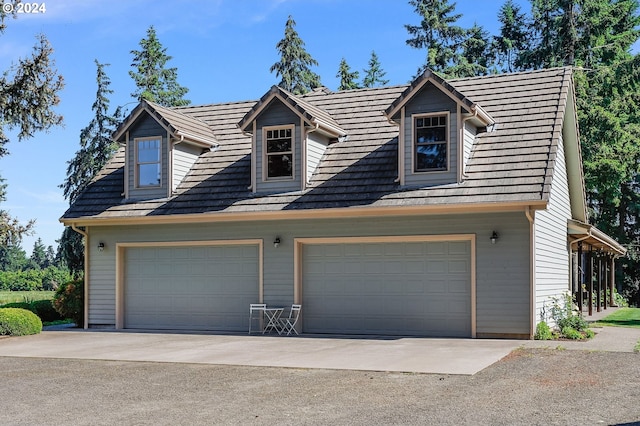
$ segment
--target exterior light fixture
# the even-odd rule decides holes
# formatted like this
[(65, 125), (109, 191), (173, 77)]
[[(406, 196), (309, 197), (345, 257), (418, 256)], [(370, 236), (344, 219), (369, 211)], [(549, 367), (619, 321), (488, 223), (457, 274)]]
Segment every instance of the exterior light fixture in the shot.
[(498, 235), (496, 231), (493, 231), (492, 236), (491, 234), (490, 240), (492, 244), (495, 244), (498, 239)]
[(104, 252), (105, 246), (104, 242), (99, 242), (98, 245), (98, 250), (102, 252), (103, 250)]
[(274, 247), (277, 248), (278, 248), (281, 242), (280, 238), (278, 237), (276, 237), (273, 243)]

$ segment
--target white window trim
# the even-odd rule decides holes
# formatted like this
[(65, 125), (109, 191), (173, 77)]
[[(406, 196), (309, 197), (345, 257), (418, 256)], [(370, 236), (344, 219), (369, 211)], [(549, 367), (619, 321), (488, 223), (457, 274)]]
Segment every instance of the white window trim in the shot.
[[(296, 145), (295, 124), (290, 125), (268, 126), (262, 126), (262, 181), (268, 182), (294, 181), (296, 174), (295, 160), (296, 156)], [(268, 166), (267, 143), (267, 131), (272, 130), (280, 130), (283, 129), (291, 129), (291, 143), (292, 169), (292, 173), (290, 177), (287, 176), (283, 177), (268, 177)]]
[[(450, 171), (450, 150), (451, 152), (450, 139), (451, 123), (449, 111), (442, 111), (438, 112), (413, 114), (411, 116), (411, 173), (413, 174), (420, 175), (438, 173), (445, 173)], [(434, 116), (446, 116), (447, 123), (445, 135), (446, 149), (446, 168), (439, 170), (426, 170), (416, 171), (416, 120), (419, 118), (432, 117)]]
[[(134, 141), (134, 182), (134, 189), (150, 189), (161, 188), (163, 184), (162, 167), (163, 161), (163, 157), (162, 148), (163, 140), (162, 136), (154, 136), (150, 137), (135, 138)], [(157, 185), (140, 185), (139, 180), (139, 168), (140, 164), (138, 160), (138, 147), (140, 142), (149, 141), (152, 140), (160, 140), (159, 153), (160, 179), (160, 183)], [(146, 164), (156, 164), (154, 163), (143, 163)]]

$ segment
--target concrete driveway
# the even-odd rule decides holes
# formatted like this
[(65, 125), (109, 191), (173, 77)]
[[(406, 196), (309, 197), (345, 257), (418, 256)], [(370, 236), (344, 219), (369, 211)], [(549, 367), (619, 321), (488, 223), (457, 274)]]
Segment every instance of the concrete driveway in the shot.
[(67, 330), (63, 331), (43, 331), (40, 335), (0, 338), (0, 356), (19, 357), (184, 363), (322, 369), (336, 369), (472, 375), (496, 362), (521, 345), (524, 341), (475, 339), (399, 338), (354, 338), (303, 336), (298, 337), (155, 333), (126, 332), (83, 330)]

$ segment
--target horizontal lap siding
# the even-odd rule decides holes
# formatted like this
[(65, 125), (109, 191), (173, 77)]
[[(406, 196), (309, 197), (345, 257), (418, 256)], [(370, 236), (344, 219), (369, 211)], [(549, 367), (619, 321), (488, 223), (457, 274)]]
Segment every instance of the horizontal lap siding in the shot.
[(173, 155), (173, 169), (172, 190), (175, 190), (178, 185), (179, 185), (190, 170), (202, 151), (202, 149), (194, 146), (182, 143), (174, 146)]
[(536, 247), (535, 260), (535, 306), (536, 310), (535, 321), (537, 322), (541, 320), (550, 321), (550, 307), (552, 303), (552, 298), (560, 297), (563, 293), (569, 290), (570, 274), (570, 260), (567, 239), (567, 221), (571, 215), (567, 176), (563, 143), (561, 139), (557, 149), (548, 209), (544, 211), (537, 212), (535, 216), (535, 243)]
[[(264, 240), (264, 303), (278, 305), (287, 305), (293, 302), (294, 288), (294, 238), (374, 236), (476, 234), (477, 294), (477, 333), (528, 333), (530, 328), (529, 277), (529, 227), (524, 212), (499, 214), (479, 214), (392, 218), (378, 218), (272, 221), (239, 223), (114, 227), (91, 227), (92, 241), (104, 241), (107, 247), (103, 253), (92, 248), (91, 259), (92, 267), (106, 272), (100, 275), (92, 274), (90, 281), (90, 313), (89, 324), (115, 324), (115, 319), (115, 248), (116, 242), (180, 241), (258, 239)], [(495, 229), (500, 235), (499, 241), (493, 246), (488, 238)], [(282, 241), (276, 249), (272, 243), (277, 236)], [(111, 305), (111, 311), (104, 308)]]

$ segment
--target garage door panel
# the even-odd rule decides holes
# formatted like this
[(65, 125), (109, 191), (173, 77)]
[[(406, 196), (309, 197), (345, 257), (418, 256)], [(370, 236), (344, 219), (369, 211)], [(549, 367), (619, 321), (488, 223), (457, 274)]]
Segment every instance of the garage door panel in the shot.
[[(333, 244), (303, 245), (303, 277), (304, 331), (321, 333), (422, 335), (445, 336), (471, 336), (470, 241), (455, 242), (440, 241), (434, 242)], [(335, 253), (343, 253), (339, 258), (334, 257)]]
[(124, 315), (126, 328), (177, 329), (243, 331), (248, 328), (247, 305), (258, 300), (259, 287), (258, 268), (258, 247), (254, 245), (229, 246), (159, 247), (132, 247), (125, 250)]

